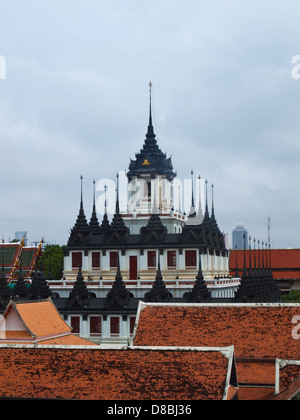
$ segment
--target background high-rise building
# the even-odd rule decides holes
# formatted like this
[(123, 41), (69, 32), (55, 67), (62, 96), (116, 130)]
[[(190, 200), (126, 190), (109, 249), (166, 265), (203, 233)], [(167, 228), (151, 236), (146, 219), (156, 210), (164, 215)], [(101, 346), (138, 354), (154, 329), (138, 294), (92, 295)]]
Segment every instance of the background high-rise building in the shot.
[(23, 241), (21, 240), (24, 239), (24, 243), (26, 247), (27, 245), (27, 240), (28, 242), (27, 235), (27, 231), (16, 231), (15, 234), (15, 239), (19, 241)]
[[(249, 247), (248, 236), (248, 232), (243, 225), (244, 224), (238, 223), (235, 229), (233, 230), (232, 235), (232, 248), (240, 250), (245, 248), (246, 249), (250, 248)], [(244, 240), (244, 236), (245, 234), (245, 238)]]

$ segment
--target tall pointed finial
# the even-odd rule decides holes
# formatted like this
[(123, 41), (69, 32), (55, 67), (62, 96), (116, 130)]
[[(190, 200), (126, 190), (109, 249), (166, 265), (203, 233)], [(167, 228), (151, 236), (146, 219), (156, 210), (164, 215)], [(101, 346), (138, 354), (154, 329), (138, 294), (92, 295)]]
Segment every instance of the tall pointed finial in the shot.
[(150, 108), (149, 121), (149, 125), (152, 125), (152, 82), (150, 81), (149, 85), (150, 101)]
[(243, 240), (244, 254), (244, 272), (246, 269), (246, 236), (244, 232), (243, 236)]
[(107, 185), (105, 185), (104, 188), (105, 195), (104, 210), (104, 214), (107, 214)]
[(196, 217), (196, 213), (194, 199), (194, 188), (193, 175), (194, 173), (192, 169), (191, 172), (191, 204), (189, 215), (189, 218), (193, 218)]
[(254, 269), (255, 271), (257, 267), (256, 264), (256, 239), (255, 237), (253, 241), (254, 243)]
[(237, 244), (235, 248), (236, 252), (236, 267), (235, 276), (238, 277), (239, 277), (238, 263), (238, 259)]
[(211, 217), (214, 218), (215, 218), (214, 207), (214, 185), (213, 183), (211, 187), (212, 189), (212, 212)]
[(202, 209), (201, 198), (201, 177), (199, 174), (198, 178), (199, 182), (199, 199), (198, 214), (199, 214), (203, 217)]
[(82, 174), (80, 178), (81, 182), (81, 202), (80, 206), (83, 210), (83, 177)]
[(116, 196), (116, 214), (119, 214), (120, 213), (119, 202), (119, 174), (117, 174), (117, 181)]
[(93, 209), (95, 209), (95, 183), (96, 183), (94, 179), (93, 181)]
[(209, 217), (208, 204), (208, 195), (207, 186), (208, 182), (207, 180), (205, 181), (206, 187), (206, 205), (205, 216), (208, 217)]
[(250, 235), (249, 238), (249, 271), (253, 270), (252, 269), (252, 261), (251, 250), (252, 252), (251, 245), (251, 241), (252, 239)]
[(149, 87), (149, 92), (150, 96), (149, 103), (149, 120), (148, 131), (146, 135), (147, 139), (155, 139), (154, 128), (153, 129), (152, 116), (152, 83), (150, 80)]
[(194, 174), (193, 170), (191, 170), (192, 186), (192, 205), (193, 209), (195, 207), (194, 200), (194, 184), (193, 186), (194, 182), (193, 175)]

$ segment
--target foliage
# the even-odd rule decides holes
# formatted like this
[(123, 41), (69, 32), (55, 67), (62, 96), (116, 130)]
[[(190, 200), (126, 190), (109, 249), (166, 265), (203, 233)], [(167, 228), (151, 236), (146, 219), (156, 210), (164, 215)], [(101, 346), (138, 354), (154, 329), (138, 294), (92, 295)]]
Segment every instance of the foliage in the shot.
[(43, 261), (43, 266), (46, 277), (48, 278), (49, 272), (49, 268), (52, 275), (52, 279), (58, 280), (62, 278), (63, 268), (63, 248), (58, 245), (46, 245), (43, 254), (40, 258), (38, 262), (39, 267)]
[(300, 291), (294, 291), (296, 290), (292, 291), (288, 294), (287, 295), (283, 295), (282, 298), (285, 302), (290, 303), (300, 303)]

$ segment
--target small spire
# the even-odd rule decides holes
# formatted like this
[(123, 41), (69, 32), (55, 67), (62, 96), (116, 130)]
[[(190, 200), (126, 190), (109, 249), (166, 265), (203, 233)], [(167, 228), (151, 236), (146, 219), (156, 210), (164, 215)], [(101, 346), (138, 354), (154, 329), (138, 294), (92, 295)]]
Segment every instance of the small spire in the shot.
[(83, 209), (83, 178), (82, 174), (80, 178), (81, 182), (81, 196), (80, 209), (84, 210)]
[(108, 307), (113, 307), (120, 308), (124, 309), (128, 307), (131, 296), (130, 292), (128, 291), (124, 282), (122, 278), (120, 267), (120, 260), (118, 257), (118, 265), (114, 283), (111, 289), (108, 293), (106, 297), (106, 301), (105, 306)]
[(119, 174), (117, 174), (117, 180), (116, 195), (116, 214), (120, 215), (118, 214), (120, 214), (119, 201)]
[(150, 105), (149, 120), (149, 125), (153, 126), (152, 125), (152, 84), (150, 80), (149, 86), (150, 100)]
[(257, 266), (256, 265), (256, 238), (253, 239), (254, 245), (254, 270), (256, 271)]
[(238, 262), (238, 256), (237, 247), (238, 249), (237, 244), (235, 248), (236, 250), (236, 267), (235, 276), (238, 277), (239, 277)]
[(149, 121), (148, 130), (146, 136), (147, 139), (155, 139), (156, 135), (155, 137), (154, 130), (152, 120), (152, 84), (150, 80), (149, 87)]
[(104, 214), (107, 214), (107, 185), (105, 185), (104, 188), (105, 195), (104, 210)]
[(193, 175), (194, 173), (192, 169), (191, 171), (192, 187), (192, 205), (193, 209), (195, 207), (194, 200), (194, 184), (193, 186), (194, 182)]
[(93, 180), (93, 208), (92, 215), (90, 221), (90, 226), (92, 234), (100, 234), (102, 233), (101, 230), (97, 216), (96, 212), (95, 195), (95, 180)]
[(244, 232), (243, 236), (243, 240), (244, 252), (244, 272), (245, 272), (247, 268), (246, 257), (246, 236)]
[(251, 245), (251, 241), (252, 239), (250, 235), (249, 238), (249, 271), (253, 270), (252, 269), (252, 260), (251, 251), (252, 253)]
[(199, 174), (198, 178), (199, 182), (199, 202), (198, 211), (198, 215), (200, 215), (203, 221), (202, 205), (201, 200), (201, 177)]
[(93, 183), (93, 210), (96, 210), (95, 203), (95, 183), (96, 183), (94, 178)]
[(192, 217), (193, 219), (196, 215), (195, 205), (194, 200), (194, 190), (193, 179), (193, 175), (194, 173), (192, 169), (191, 172), (191, 179), (192, 183), (191, 192), (191, 206), (189, 215), (190, 219)]
[(214, 204), (214, 185), (213, 183), (211, 187), (212, 189), (212, 211), (211, 218), (215, 219)]
[(205, 184), (205, 192), (206, 200), (205, 211), (205, 215), (204, 217), (205, 221), (208, 221), (209, 219), (208, 201), (208, 193), (207, 186), (208, 182), (206, 179)]

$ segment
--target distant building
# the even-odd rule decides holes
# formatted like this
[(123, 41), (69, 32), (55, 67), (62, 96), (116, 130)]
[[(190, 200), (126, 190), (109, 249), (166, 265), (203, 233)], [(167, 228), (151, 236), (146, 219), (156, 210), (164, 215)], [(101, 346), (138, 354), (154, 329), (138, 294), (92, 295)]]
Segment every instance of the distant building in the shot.
[(15, 239), (19, 241), (25, 240), (24, 241), (24, 245), (27, 246), (27, 242), (28, 240), (27, 235), (27, 231), (16, 231), (15, 234)]
[(242, 249), (247, 249), (249, 248), (248, 239), (248, 232), (245, 228), (241, 223), (238, 223), (235, 229), (233, 230), (232, 235), (232, 248), (235, 249), (241, 250)]

